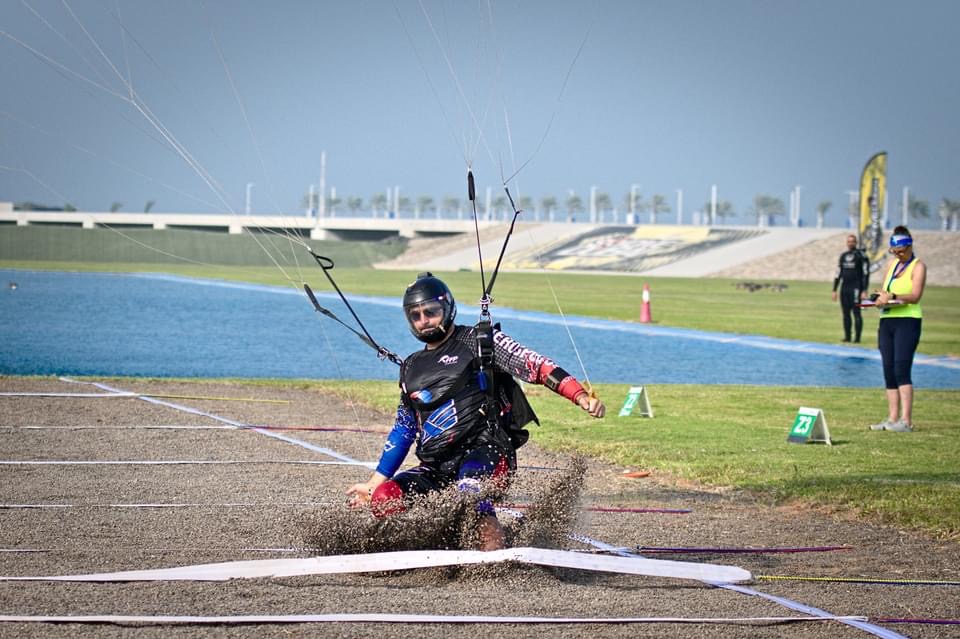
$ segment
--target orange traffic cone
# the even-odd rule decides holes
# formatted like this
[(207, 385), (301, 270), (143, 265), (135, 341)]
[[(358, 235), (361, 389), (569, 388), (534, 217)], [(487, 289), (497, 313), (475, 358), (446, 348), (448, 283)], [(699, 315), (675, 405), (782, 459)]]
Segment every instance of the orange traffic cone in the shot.
[(650, 292), (648, 284), (644, 283), (642, 294), (642, 301), (640, 315), (640, 323), (651, 323), (652, 321), (650, 302)]

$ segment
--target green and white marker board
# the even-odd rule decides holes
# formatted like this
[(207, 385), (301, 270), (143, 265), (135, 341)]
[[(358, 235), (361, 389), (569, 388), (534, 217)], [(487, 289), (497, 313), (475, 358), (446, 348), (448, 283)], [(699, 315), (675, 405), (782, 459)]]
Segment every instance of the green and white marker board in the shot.
[(822, 410), (818, 408), (800, 407), (788, 437), (788, 442), (795, 443), (822, 442), (828, 445), (832, 445), (828, 427)]
[(653, 413), (645, 386), (635, 386), (630, 388), (622, 408), (619, 413), (621, 417), (631, 415), (636, 407), (640, 407), (639, 415), (643, 416), (653, 418)]

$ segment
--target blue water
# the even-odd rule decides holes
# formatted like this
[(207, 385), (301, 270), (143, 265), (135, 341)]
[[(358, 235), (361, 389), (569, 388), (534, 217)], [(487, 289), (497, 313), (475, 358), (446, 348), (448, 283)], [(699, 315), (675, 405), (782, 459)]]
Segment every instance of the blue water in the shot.
[[(0, 270), (0, 374), (396, 379), (397, 365), (377, 359), (375, 352), (335, 322), (315, 312), (301, 290), (147, 274), (60, 273)], [(713, 333), (569, 316), (568, 325), (591, 381), (611, 383), (720, 383), (768, 385), (881, 386), (880, 358), (874, 350), (729, 334)], [(494, 317), (509, 335), (553, 359), (578, 376), (583, 373), (562, 321), (559, 316), (494, 307)], [(350, 297), (355, 309), (377, 341), (404, 356), (420, 347), (409, 333), (396, 298)], [(917, 356), (914, 367), (914, 384), (926, 388), (960, 388), (960, 359)], [(317, 292), (322, 304), (346, 321), (351, 317), (334, 294)], [(474, 323), (478, 310), (461, 305), (459, 319), (464, 323)]]

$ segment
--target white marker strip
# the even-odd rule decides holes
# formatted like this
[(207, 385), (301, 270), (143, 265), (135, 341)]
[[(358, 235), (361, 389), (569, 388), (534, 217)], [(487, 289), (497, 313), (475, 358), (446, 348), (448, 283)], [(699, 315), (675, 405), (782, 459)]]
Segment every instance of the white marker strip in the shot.
[[(756, 596), (781, 605), (790, 609), (823, 618), (828, 618), (832, 614), (821, 609), (785, 598), (761, 592), (751, 588), (729, 583), (716, 583), (715, 586), (748, 595)], [(883, 639), (907, 639), (905, 636), (883, 627), (868, 623), (866, 619), (858, 619), (842, 622)]]
[[(361, 462), (323, 447), (316, 446), (298, 439), (256, 427), (193, 408), (141, 395), (138, 399), (188, 413), (209, 418), (235, 427), (254, 431), (285, 442), (294, 444), (312, 451), (317, 452), (350, 464), (363, 466), (369, 468), (375, 468), (377, 463)], [(81, 384), (89, 384), (106, 391), (120, 394), (129, 392), (96, 382), (82, 382), (66, 377), (60, 377), (62, 381)]]
[(0, 465), (137, 465), (226, 465), (249, 464), (276, 464), (299, 465), (360, 465), (376, 467), (376, 462), (337, 461), (321, 460), (0, 460)]
[(75, 575), (23, 577), (0, 577), (4, 581), (127, 582), (135, 581), (223, 581), (232, 579), (377, 572), (457, 565), (515, 562), (583, 570), (714, 582), (733, 583), (751, 581), (751, 573), (739, 567), (676, 561), (591, 555), (558, 550), (521, 547), (488, 552), (442, 550), (432, 551), (409, 551), (305, 558), (241, 561), (207, 564), (161, 569)]
[(332, 502), (273, 502), (265, 503), (242, 502), (238, 503), (109, 503), (73, 504), (0, 504), (0, 509), (48, 509), (91, 508), (127, 508), (132, 509), (143, 508), (262, 508), (292, 506), (330, 506)]
[(367, 613), (335, 613), (331, 614), (301, 615), (189, 616), (88, 615), (76, 616), (34, 616), (0, 615), (0, 622), (27, 623), (58, 623), (164, 625), (263, 624), (342, 623), (469, 624), (715, 624), (733, 624), (756, 623), (760, 624), (806, 622), (841, 621), (865, 621), (866, 617), (843, 616), (827, 617), (718, 617), (711, 618), (683, 617), (624, 617), (620, 618), (540, 617), (511, 617)]
[[(721, 580), (712, 583), (707, 580), (713, 586), (763, 598), (794, 610), (812, 615), (811, 619), (834, 619), (885, 639), (907, 639), (900, 634), (872, 624), (867, 623), (867, 619), (863, 617), (848, 619), (837, 617), (825, 611), (785, 598), (767, 594), (741, 585), (736, 585), (732, 582)], [(614, 553), (620, 557), (635, 557), (635, 554), (625, 550), (621, 550), (603, 542), (598, 541), (582, 535), (570, 535), (570, 537), (593, 546), (599, 549)]]
[(127, 392), (91, 393), (57, 393), (27, 392), (23, 393), (17, 392), (0, 392), (0, 397), (60, 397), (83, 398), (124, 398), (137, 397), (137, 393)]
[[(288, 554), (292, 553), (305, 554), (316, 552), (316, 548), (305, 549), (301, 548), (243, 548), (229, 549), (222, 546), (212, 547), (194, 547), (188, 546), (166, 547), (135, 546), (133, 547), (118, 547), (109, 549), (114, 552), (119, 550), (128, 551), (133, 550), (143, 553), (154, 553), (159, 552), (170, 553), (223, 552), (227, 551), (234, 552), (244, 552)], [(42, 549), (26, 548), (0, 548), (0, 552), (15, 553), (45, 553), (68, 554), (87, 554), (92, 553), (102, 556), (106, 550), (101, 547), (95, 548), (63, 548), (59, 549), (53, 548)]]
[(122, 431), (145, 430), (161, 429), (168, 430), (238, 430), (234, 427), (226, 425), (138, 425), (124, 426), (99, 425), (55, 426), (42, 426), (38, 425), (18, 426), (0, 426), (0, 429), (7, 430), (64, 430), (68, 431), (85, 430), (115, 430)]

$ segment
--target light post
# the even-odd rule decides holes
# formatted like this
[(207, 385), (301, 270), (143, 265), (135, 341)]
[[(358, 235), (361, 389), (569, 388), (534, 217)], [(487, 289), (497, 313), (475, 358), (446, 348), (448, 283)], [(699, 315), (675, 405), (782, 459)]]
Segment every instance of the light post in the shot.
[(255, 183), (250, 182), (246, 184), (246, 192), (245, 215), (251, 215), (252, 190), (255, 185)]

